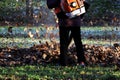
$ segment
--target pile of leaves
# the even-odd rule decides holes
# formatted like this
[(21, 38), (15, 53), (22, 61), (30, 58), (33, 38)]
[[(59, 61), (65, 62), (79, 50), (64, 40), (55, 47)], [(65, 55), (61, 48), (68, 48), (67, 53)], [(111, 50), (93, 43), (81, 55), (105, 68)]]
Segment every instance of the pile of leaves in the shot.
[[(8, 66), (25, 65), (27, 64), (34, 65), (48, 63), (58, 63), (59, 59), (60, 52), (59, 47), (60, 46), (59, 43), (55, 42), (56, 41), (52, 41), (50, 42), (42, 43), (38, 45), (35, 45), (29, 48), (0, 48), (0, 66)], [(117, 65), (119, 68), (120, 66), (120, 48), (119, 44), (115, 44), (111, 47), (112, 46), (106, 46), (90, 45), (84, 44), (85, 55), (88, 65), (103, 65), (101, 66)], [(76, 49), (74, 44), (70, 46), (68, 52), (68, 58), (69, 64), (73, 64), (76, 63), (77, 59), (76, 54)]]

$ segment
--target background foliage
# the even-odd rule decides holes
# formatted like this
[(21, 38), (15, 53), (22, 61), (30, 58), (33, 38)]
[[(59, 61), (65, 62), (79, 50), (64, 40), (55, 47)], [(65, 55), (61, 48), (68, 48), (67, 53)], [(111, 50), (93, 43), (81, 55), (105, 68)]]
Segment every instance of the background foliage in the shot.
[[(8, 21), (13, 24), (22, 25), (20, 24), (25, 25), (29, 23), (32, 23), (34, 25), (47, 24), (54, 25), (56, 20), (55, 20), (53, 12), (52, 12), (47, 8), (46, 4), (46, 0), (0, 0), (0, 25), (2, 25), (6, 24), (5, 21)], [(88, 12), (84, 17), (82, 26), (83, 25), (87, 25), (92, 26), (101, 25), (99, 26), (106, 25), (112, 25), (119, 26), (120, 24), (120, 1), (118, 0), (87, 0), (87, 2), (91, 5)], [(30, 18), (29, 14), (31, 14), (31, 18), (33, 19), (28, 18), (29, 16)], [(31, 11), (30, 12), (30, 13), (27, 12)]]

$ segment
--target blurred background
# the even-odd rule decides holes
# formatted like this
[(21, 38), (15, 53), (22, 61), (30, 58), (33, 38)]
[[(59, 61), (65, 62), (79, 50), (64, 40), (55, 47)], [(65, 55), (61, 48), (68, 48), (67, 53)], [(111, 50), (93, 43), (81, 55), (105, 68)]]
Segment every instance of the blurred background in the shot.
[[(0, 25), (3, 26), (9, 24), (17, 26), (26, 25), (38, 26), (41, 25), (55, 25), (55, 21), (56, 19), (52, 11), (51, 9), (51, 11), (47, 8), (46, 4), (46, 0), (0, 0)], [(87, 26), (107, 26), (105, 25), (114, 26), (119, 26), (120, 24), (120, 0), (85, 0), (91, 5), (88, 12), (89, 13), (86, 13), (83, 19), (83, 21), (82, 25)]]
[[(56, 24), (57, 20), (56, 16), (53, 11), (48, 9), (46, 4), (46, 0), (0, 0), (0, 39), (1, 45), (0, 47), (4, 47), (9, 46), (13, 47), (14, 46), (29, 47), (35, 44), (39, 44), (40, 42), (44, 42), (47, 40), (49, 41), (54, 39), (57, 41), (59, 41), (59, 35), (58, 31), (59, 31), (57, 23)], [(82, 25), (81, 23), (82, 28), (81, 28), (83, 43), (86, 44), (92, 44), (107, 45), (111, 45), (117, 42), (118, 43), (119, 43), (120, 35), (120, 0), (86, 0), (90, 5), (90, 7), (88, 11), (84, 16), (82, 20)]]

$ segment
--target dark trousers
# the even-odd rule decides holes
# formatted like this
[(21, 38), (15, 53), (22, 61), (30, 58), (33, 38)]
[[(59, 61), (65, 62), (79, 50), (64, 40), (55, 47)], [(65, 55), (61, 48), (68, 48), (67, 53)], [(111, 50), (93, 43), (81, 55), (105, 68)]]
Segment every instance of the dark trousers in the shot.
[(67, 60), (68, 45), (69, 45), (71, 41), (70, 42), (70, 38), (71, 40), (70, 35), (74, 41), (76, 48), (78, 60), (78, 62), (85, 61), (84, 52), (82, 43), (81, 38), (81, 34), (80, 27), (65, 27), (61, 26), (59, 27), (60, 31), (59, 30), (60, 38), (60, 63), (64, 65), (66, 65), (68, 61)]

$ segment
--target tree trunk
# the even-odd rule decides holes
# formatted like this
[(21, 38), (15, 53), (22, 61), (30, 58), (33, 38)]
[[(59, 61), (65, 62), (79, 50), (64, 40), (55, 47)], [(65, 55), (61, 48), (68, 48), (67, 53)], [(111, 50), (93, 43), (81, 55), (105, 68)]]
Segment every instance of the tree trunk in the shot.
[(33, 23), (33, 6), (32, 2), (33, 4), (32, 0), (26, 0), (26, 15), (27, 19), (25, 20), (27, 20), (27, 24), (31, 25), (32, 27)]

